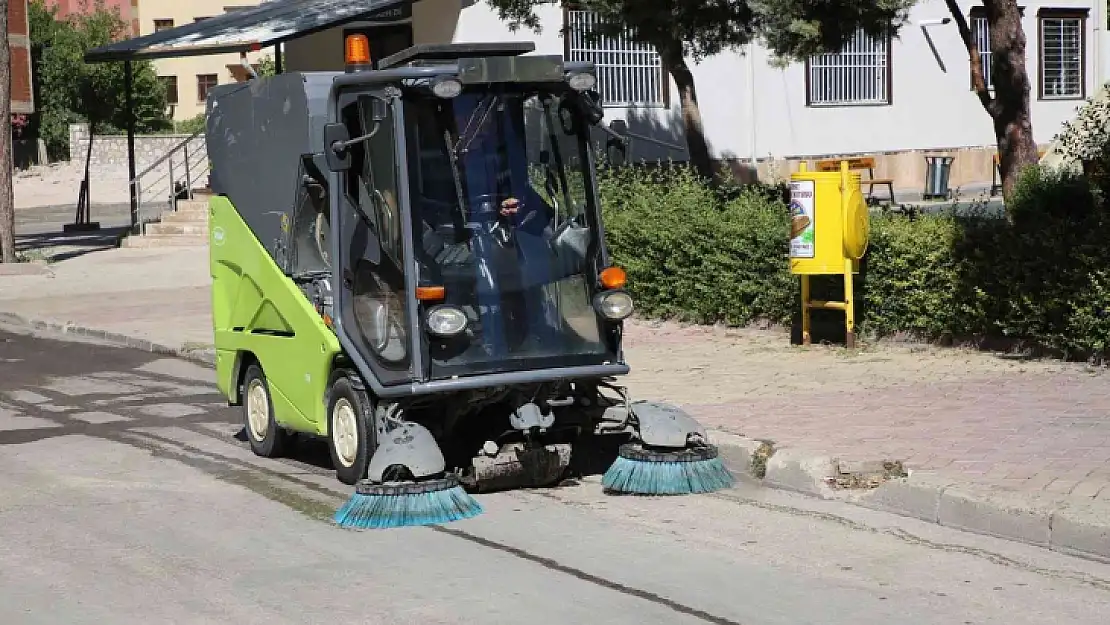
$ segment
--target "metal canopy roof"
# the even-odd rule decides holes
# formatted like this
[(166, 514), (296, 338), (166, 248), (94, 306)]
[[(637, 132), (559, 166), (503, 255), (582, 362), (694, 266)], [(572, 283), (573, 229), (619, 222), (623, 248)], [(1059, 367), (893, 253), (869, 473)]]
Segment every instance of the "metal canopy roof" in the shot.
[(89, 63), (206, 55), (233, 52), (250, 51), (306, 35), (335, 26), (371, 17), (375, 13), (408, 3), (413, 0), (268, 0), (257, 6), (235, 10), (201, 21), (105, 45), (88, 51), (84, 58)]

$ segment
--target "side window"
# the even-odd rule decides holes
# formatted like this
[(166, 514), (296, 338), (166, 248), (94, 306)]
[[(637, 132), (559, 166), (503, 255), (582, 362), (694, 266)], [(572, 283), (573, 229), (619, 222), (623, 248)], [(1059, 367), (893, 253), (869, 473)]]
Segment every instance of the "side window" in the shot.
[(535, 191), (551, 204), (559, 208), (553, 226), (557, 229), (569, 221), (582, 226), (586, 200), (582, 158), (575, 126), (577, 120), (573, 119), (569, 110), (561, 109), (559, 99), (533, 96), (524, 102), (524, 120), (527, 139), (530, 167), (529, 177)]
[(330, 256), (330, 214), (327, 190), (322, 181), (306, 173), (303, 163), (299, 175), (300, 183), (292, 222), (290, 261), (289, 274), (295, 276), (329, 271), (331, 267)]
[[(405, 290), (393, 119), (392, 109), (388, 107), (386, 118), (373, 120), (371, 96), (364, 96), (344, 109), (343, 117), (352, 138), (372, 134), (369, 138), (352, 147), (352, 166), (345, 175), (344, 186), (348, 201), (354, 206), (350, 228), (350, 260), (353, 278), (351, 287), (354, 321), (364, 343), (374, 357), (378, 366), (396, 373), (383, 376), (383, 381), (389, 382), (391, 377), (407, 378), (410, 365), (407, 300)], [(381, 253), (366, 253), (377, 248)]]
[[(368, 141), (368, 151), (364, 176), (370, 183), (366, 186), (370, 191), (369, 201), (372, 203), (378, 223), (380, 240), (384, 252), (400, 267), (402, 263), (402, 247), (397, 185), (397, 165), (394, 152), (395, 140), (392, 114), (381, 121), (377, 131)], [(369, 121), (367, 125), (373, 127), (374, 122)]]

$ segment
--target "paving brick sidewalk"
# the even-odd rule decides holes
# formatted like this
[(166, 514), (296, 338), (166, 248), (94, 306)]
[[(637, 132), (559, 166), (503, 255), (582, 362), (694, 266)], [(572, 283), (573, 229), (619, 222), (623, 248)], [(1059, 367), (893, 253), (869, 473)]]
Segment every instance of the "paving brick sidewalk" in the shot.
[[(910, 467), (950, 472), (958, 478), (1025, 491), (1045, 491), (1110, 501), (1110, 374), (1059, 362), (1022, 362), (982, 353), (904, 345), (885, 345), (852, 353), (832, 347), (791, 348), (786, 333), (730, 330), (635, 322), (628, 327), (626, 349), (633, 373), (627, 381), (635, 397), (667, 399), (685, 405), (709, 427), (848, 459), (900, 458)], [(117, 250), (92, 253), (56, 264), (51, 276), (0, 277), (0, 310), (134, 336), (172, 347), (211, 343), (207, 249)]]
[(670, 324), (635, 323), (628, 331), (628, 358), (635, 369), (629, 384), (637, 395), (651, 394), (681, 403), (711, 427), (847, 459), (900, 459), (909, 467), (946, 472), (963, 479), (1025, 491), (1041, 491), (1110, 500), (1110, 374), (1086, 366), (1048, 361), (1024, 362), (976, 352), (906, 345), (885, 345), (851, 354), (842, 349), (790, 347), (786, 333), (681, 327)]

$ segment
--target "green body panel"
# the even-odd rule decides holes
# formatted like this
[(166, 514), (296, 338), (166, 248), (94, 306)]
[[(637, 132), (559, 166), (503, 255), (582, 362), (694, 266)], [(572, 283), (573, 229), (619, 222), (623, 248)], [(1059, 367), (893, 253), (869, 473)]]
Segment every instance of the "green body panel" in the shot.
[(216, 353), (217, 386), (230, 399), (238, 395), (237, 361), (248, 352), (258, 360), (269, 383), (276, 420), (289, 429), (321, 435), (326, 434), (327, 422), (324, 399), (335, 356), (342, 351), (337, 338), (295, 283), (280, 269), (225, 196), (217, 196), (210, 199), (209, 233), (210, 239), (210, 267), (212, 278), (212, 313)]

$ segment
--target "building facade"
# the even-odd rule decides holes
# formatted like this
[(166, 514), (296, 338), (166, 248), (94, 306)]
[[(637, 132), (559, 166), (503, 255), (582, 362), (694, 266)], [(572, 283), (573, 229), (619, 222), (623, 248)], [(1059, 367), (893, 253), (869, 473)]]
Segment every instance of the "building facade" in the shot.
[[(116, 11), (124, 22), (130, 25), (131, 36), (136, 36), (140, 33), (137, 17), (137, 9), (139, 0), (99, 0), (108, 11)], [(69, 15), (86, 13), (96, 8), (98, 0), (46, 0), (46, 5), (56, 9), (59, 18), (63, 18)]]
[(34, 112), (28, 14), (28, 0), (11, 0), (8, 5), (8, 17), (10, 60), (11, 84), (11, 110), (13, 114), (29, 114)]
[[(203, 114), (208, 91), (219, 84), (242, 81), (247, 76), (238, 53), (191, 57), (158, 59), (153, 62), (157, 73), (166, 86), (171, 117), (175, 122), (182, 122)], [(216, 0), (137, 0), (137, 16), (140, 36), (200, 21), (226, 12), (258, 5), (258, 0), (237, 0), (233, 3)], [(271, 51), (247, 54), (248, 63), (256, 65), (263, 56), (272, 55)]]
[[(708, 143), (716, 159), (789, 170), (796, 161), (839, 155), (874, 155), (879, 163), (877, 176), (894, 178), (896, 188), (919, 188), (925, 172), (924, 153), (954, 154), (953, 184), (991, 181), (995, 140), (992, 124), (971, 87), (968, 54), (944, 0), (920, 0), (897, 38), (872, 40), (859, 33), (840, 50), (781, 68), (771, 65), (769, 53), (758, 46), (717, 55), (692, 66)], [(599, 69), (599, 85), (610, 119), (624, 119), (635, 134), (649, 139), (634, 139), (632, 157), (685, 159), (685, 143), (676, 88), (653, 49), (626, 39), (596, 42), (581, 35), (596, 17), (585, 11), (565, 10), (556, 3), (540, 7), (541, 34), (523, 28), (513, 33), (487, 5), (466, 0), (420, 0), (391, 20), (360, 23), (320, 32), (286, 44), (286, 69), (339, 69), (342, 65), (342, 37), (353, 29), (369, 32), (378, 59), (406, 43), (533, 40), (539, 53), (562, 53), (575, 60), (593, 60)], [(1105, 82), (1108, 73), (1106, 0), (1031, 0), (1022, 4), (1035, 138), (1040, 145), (1048, 144), (1079, 106)], [(991, 77), (987, 21), (978, 0), (960, 0), (960, 5), (978, 43), (988, 81)]]

